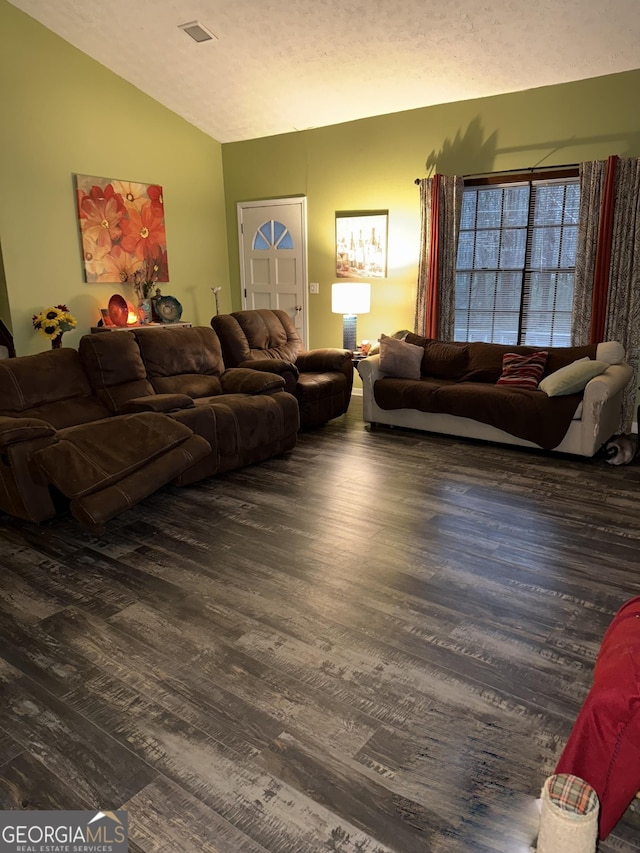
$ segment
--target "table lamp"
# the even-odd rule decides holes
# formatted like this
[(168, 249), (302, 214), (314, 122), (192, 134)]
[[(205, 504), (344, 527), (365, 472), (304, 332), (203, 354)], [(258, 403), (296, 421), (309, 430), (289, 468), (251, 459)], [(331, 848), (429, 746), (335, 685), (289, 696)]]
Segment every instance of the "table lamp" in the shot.
[(357, 315), (370, 312), (370, 284), (366, 283), (347, 282), (345, 283), (333, 283), (332, 288), (332, 313), (343, 314), (343, 348), (354, 352), (357, 347)]

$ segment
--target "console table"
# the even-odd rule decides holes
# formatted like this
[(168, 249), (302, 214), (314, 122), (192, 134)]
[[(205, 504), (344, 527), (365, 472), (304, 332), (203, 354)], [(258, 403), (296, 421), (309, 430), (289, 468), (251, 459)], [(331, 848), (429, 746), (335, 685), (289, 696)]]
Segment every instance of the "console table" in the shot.
[(134, 329), (167, 329), (181, 327), (191, 328), (192, 324), (187, 322), (161, 323), (154, 322), (146, 324), (139, 324), (123, 326), (98, 326), (90, 328), (91, 334), (96, 333), (120, 331), (124, 331)]

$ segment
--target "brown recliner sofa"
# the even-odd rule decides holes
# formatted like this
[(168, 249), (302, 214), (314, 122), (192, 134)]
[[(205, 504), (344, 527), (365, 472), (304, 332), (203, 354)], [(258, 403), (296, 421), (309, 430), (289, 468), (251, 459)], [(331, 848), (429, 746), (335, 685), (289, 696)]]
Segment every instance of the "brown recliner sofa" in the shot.
[(303, 342), (289, 315), (284, 310), (255, 309), (214, 316), (210, 322), (221, 342), (224, 361), (228, 366), (245, 367), (279, 373), (285, 378), (287, 390), (297, 397), (300, 409), (300, 428), (317, 427), (345, 413), (349, 406), (353, 382), (352, 352), (344, 349), (328, 348), (305, 351)]
[(299, 419), (295, 398), (284, 390), (285, 380), (276, 374), (247, 369), (227, 369), (222, 357), (220, 342), (215, 332), (207, 327), (182, 328), (157, 330), (141, 327), (131, 332), (106, 333), (86, 336), (80, 342), (79, 351), (95, 392), (113, 414), (153, 411), (166, 412), (209, 442), (213, 451), (195, 471), (186, 471), (178, 480), (179, 485), (262, 461), (292, 449), (296, 444)]
[(82, 524), (99, 529), (110, 519), (171, 481), (181, 486), (279, 454), (294, 447), (299, 423), (297, 401), (284, 390), (284, 380), (277, 375), (248, 370), (225, 370), (218, 339), (210, 328), (119, 331), (83, 337), (78, 351), (66, 348), (0, 361), (0, 509), (16, 517), (36, 522), (52, 518), (69, 500), (71, 512)]

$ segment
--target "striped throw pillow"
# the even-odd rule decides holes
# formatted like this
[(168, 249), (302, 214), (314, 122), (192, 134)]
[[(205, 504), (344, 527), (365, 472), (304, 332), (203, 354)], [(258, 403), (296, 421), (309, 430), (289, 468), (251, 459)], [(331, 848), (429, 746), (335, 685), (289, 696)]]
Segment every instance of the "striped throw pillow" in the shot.
[(503, 356), (502, 365), (502, 373), (496, 384), (536, 390), (544, 371), (548, 355), (547, 350), (526, 355), (521, 355), (513, 353), (507, 353)]

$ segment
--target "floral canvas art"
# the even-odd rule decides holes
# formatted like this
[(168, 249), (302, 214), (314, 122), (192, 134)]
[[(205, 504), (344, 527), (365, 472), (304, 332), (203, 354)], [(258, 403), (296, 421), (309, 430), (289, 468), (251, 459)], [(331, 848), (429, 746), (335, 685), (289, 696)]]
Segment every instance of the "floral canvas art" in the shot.
[(147, 295), (155, 283), (169, 281), (163, 195), (162, 186), (92, 176), (76, 175), (77, 208), (82, 245), (84, 273), (86, 282), (131, 283)]

